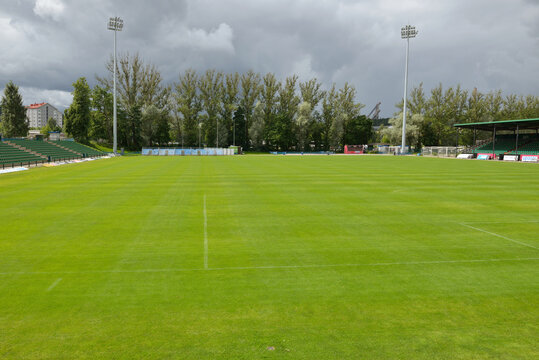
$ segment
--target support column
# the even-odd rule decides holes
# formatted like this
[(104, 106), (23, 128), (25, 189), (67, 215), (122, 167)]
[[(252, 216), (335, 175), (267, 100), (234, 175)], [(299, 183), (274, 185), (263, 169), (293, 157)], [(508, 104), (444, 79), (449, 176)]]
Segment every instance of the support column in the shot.
[(519, 131), (519, 125), (517, 125), (516, 134), (516, 142), (515, 151), (518, 156), (518, 147)]
[(496, 128), (494, 125), (493, 130), (493, 147), (492, 151), (494, 159), (496, 157), (495, 152), (495, 140), (496, 132)]

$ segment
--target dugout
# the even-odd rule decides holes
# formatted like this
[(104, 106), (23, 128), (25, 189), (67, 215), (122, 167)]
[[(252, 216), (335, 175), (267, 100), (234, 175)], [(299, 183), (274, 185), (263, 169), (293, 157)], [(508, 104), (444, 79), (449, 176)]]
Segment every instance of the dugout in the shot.
[[(474, 147), (473, 151), (474, 157), (494, 159), (509, 159), (527, 161), (539, 161), (539, 117), (532, 119), (528, 119), (497, 121), (460, 124), (452, 125), (459, 130), (466, 130), (473, 131), (473, 141)], [(491, 133), (491, 140), (483, 144), (476, 144), (477, 130)]]

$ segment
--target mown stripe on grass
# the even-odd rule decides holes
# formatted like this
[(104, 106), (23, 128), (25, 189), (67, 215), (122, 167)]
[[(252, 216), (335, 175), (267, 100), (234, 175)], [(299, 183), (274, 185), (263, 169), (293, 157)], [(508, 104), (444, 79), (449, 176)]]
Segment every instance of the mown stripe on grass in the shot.
[(366, 267), (389, 266), (424, 265), (447, 264), (483, 263), (494, 262), (508, 262), (531, 261), (537, 261), (539, 258), (494, 258), (490, 259), (449, 260), (422, 261), (400, 262), (359, 263), (333, 264), (319, 264), (260, 266), (230, 267), (200, 268), (139, 269), (128, 269), (124, 270), (120, 269), (104, 270), (70, 271), (40, 271), (18, 272), (0, 272), (0, 275), (30, 275), (53, 274), (81, 274), (104, 273), (147, 273), (170, 272), (187, 272), (210, 271), (243, 270), (282, 269), (334, 268), (339, 267)]

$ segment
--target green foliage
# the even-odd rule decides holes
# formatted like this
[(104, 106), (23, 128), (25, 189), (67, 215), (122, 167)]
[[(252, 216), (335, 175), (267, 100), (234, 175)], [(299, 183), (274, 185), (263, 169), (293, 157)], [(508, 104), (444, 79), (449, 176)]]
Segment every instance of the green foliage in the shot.
[(155, 105), (151, 105), (146, 107), (142, 113), (141, 124), (141, 136), (144, 144), (149, 146), (160, 145), (167, 145), (170, 140), (169, 113), (163, 109), (158, 109)]
[(299, 105), (298, 110), (298, 115), (296, 119), (296, 123), (298, 146), (298, 151), (306, 151), (306, 143), (308, 134), (307, 133), (309, 126), (312, 120), (311, 114), (312, 110), (311, 103), (304, 101)]
[(92, 108), (91, 115), (90, 138), (97, 140), (103, 140), (108, 143), (113, 143), (113, 94), (107, 89), (97, 85), (92, 89), (91, 96), (91, 104)]
[(257, 102), (254, 109), (252, 119), (252, 123), (249, 129), (249, 137), (252, 143), (253, 150), (262, 150), (264, 145), (265, 123), (264, 105), (260, 102)]
[(344, 140), (345, 144), (356, 145), (361, 145), (369, 143), (373, 134), (372, 125), (372, 120), (367, 118), (365, 115), (358, 115), (351, 119), (348, 124), (347, 128), (347, 132)]
[(246, 143), (246, 139), (244, 129), (246, 125), (245, 114), (243, 109), (240, 105), (234, 113), (233, 120), (233, 127), (231, 132), (234, 138), (233, 144), (240, 145)]
[[(227, 74), (211, 69), (200, 75), (191, 69), (185, 71), (174, 86), (174, 91), (162, 85), (161, 75), (155, 66), (145, 64), (139, 56), (123, 55), (118, 64), (120, 101), (118, 110), (124, 112), (125, 125), (129, 123), (127, 114), (135, 103), (140, 109), (153, 105), (160, 111), (169, 111), (167, 117), (170, 136), (172, 141), (187, 147), (198, 146), (200, 133), (204, 145), (225, 147), (234, 143), (246, 150), (253, 149), (326, 150), (342, 151), (345, 144), (353, 142), (366, 143), (384, 138), (398, 145), (401, 141), (398, 129), (391, 130), (385, 127), (384, 133), (372, 134), (372, 124), (360, 115), (364, 105), (357, 101), (357, 90), (347, 82), (340, 89), (333, 84), (326, 92), (316, 78), (300, 82), (297, 75), (290, 76), (281, 81), (272, 73), (262, 74), (251, 71), (241, 74), (235, 73)], [(504, 98), (499, 90), (484, 95), (476, 90), (469, 92), (458, 86), (444, 89), (441, 83), (426, 93), (421, 83), (411, 90), (408, 102), (408, 117), (412, 126), (407, 143), (419, 147), (426, 145), (454, 145), (456, 131), (453, 125), (461, 122), (539, 117), (539, 97), (510, 95)], [(106, 100), (96, 89), (94, 97), (91, 137), (111, 141), (111, 128), (108, 111), (109, 95)], [(146, 124), (143, 116), (139, 127), (145, 133), (137, 135), (140, 141), (135, 141), (133, 130), (124, 126), (123, 135), (130, 133), (130, 138), (119, 142), (130, 147), (139, 142), (147, 145), (155, 142), (153, 135), (153, 123)], [(105, 89), (110, 89), (111, 77), (98, 79)], [(466, 133), (460, 136), (461, 142), (470, 143), (471, 137)], [(112, 62), (108, 61), (107, 69), (112, 72)], [(402, 100), (397, 106), (400, 111), (403, 107)], [(400, 116), (397, 111), (393, 122)], [(303, 104), (311, 106), (309, 112)]]
[(62, 129), (57, 123), (55, 119), (51, 117), (51, 118), (48, 119), (47, 123), (48, 124), (41, 129), (41, 134), (48, 138), (50, 132), (58, 132), (62, 130)]
[(75, 82), (73, 84), (74, 89), (72, 93), (73, 95), (73, 101), (68, 110), (65, 122), (65, 131), (72, 136), (77, 142), (88, 143), (91, 118), (91, 114), (90, 110), (91, 106), (90, 93), (90, 89), (85, 78), (81, 77)]
[[(421, 130), (424, 123), (424, 115), (420, 114), (412, 114), (414, 115), (407, 114), (406, 129), (406, 145), (416, 145), (421, 134)], [(390, 126), (382, 130), (383, 140), (392, 144), (401, 144), (403, 123), (403, 112), (401, 112), (389, 120)]]
[(276, 114), (266, 126), (265, 131), (269, 150), (280, 151), (289, 151), (296, 142), (293, 120), (285, 114)]
[[(199, 80), (198, 89), (199, 87), (202, 110), (206, 113), (201, 117), (203, 120), (203, 127), (205, 135), (205, 143), (209, 146), (218, 146), (217, 142), (219, 135), (218, 129), (221, 130), (219, 124), (221, 119), (223, 86), (222, 81), (223, 77), (223, 73), (212, 70), (207, 70), (203, 76)], [(221, 134), (226, 140), (227, 134)]]
[(133, 105), (125, 114), (125, 116), (122, 116), (123, 120), (121, 123), (122, 125), (121, 129), (123, 142), (119, 142), (120, 146), (124, 146), (130, 150), (139, 150), (142, 146), (143, 141), (142, 136), (142, 113), (140, 105)]
[[(414, 144), (418, 147), (425, 145), (430, 146), (446, 146), (455, 145), (456, 134), (457, 130), (452, 126), (458, 123), (492, 121), (532, 118), (539, 118), (539, 97), (530, 95), (525, 97), (512, 94), (503, 97), (502, 92), (498, 90), (483, 94), (475, 88), (470, 93), (459, 86), (444, 89), (441, 83), (430, 91), (430, 97), (427, 98), (424, 92), (422, 82), (420, 85), (412, 89), (408, 103), (409, 112), (407, 116), (420, 115), (422, 120), (419, 124), (419, 134), (413, 136), (412, 141), (407, 141), (408, 144)], [(464, 131), (460, 133), (459, 139), (461, 144), (473, 144), (473, 133), (469, 131)], [(391, 135), (392, 144), (400, 144), (401, 139)], [(485, 133), (478, 133), (476, 138), (480, 139), (489, 135)], [(403, 107), (402, 100), (397, 106), (400, 111)]]
[(261, 79), (260, 74), (254, 73), (251, 69), (246, 73), (241, 75), (240, 84), (242, 90), (240, 100), (240, 105), (243, 109), (245, 118), (245, 138), (244, 143), (240, 143), (240, 144), (244, 150), (249, 150), (251, 145), (250, 138), (250, 132), (251, 122), (255, 106), (260, 93), (260, 83)]
[(240, 76), (237, 72), (232, 74), (225, 75), (222, 103), (223, 103), (221, 116), (222, 120), (221, 123), (220, 134), (228, 134), (228, 137), (220, 136), (220, 141), (219, 146), (226, 146), (231, 144), (235, 141), (234, 116), (235, 112), (238, 108), (239, 85)]
[(6, 85), (1, 102), (1, 107), (2, 111), (0, 117), (0, 133), (2, 136), (7, 138), (12, 137), (25, 137), (28, 133), (28, 125), (26, 117), (26, 110), (23, 104), (22, 97), (19, 93), (19, 88), (10, 80)]
[(198, 146), (198, 130), (199, 114), (201, 110), (201, 100), (197, 93), (198, 83), (198, 76), (194, 70), (188, 68), (184, 74), (179, 76), (179, 81), (175, 86), (174, 101), (175, 99), (174, 110), (174, 114), (172, 129), (174, 135), (174, 139), (181, 144), (190, 147)]

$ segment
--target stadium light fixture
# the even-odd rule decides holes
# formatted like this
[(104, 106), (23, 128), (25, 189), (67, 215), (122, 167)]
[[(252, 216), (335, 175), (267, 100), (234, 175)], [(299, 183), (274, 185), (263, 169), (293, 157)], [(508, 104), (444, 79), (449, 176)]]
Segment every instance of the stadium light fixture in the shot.
[(117, 152), (117, 111), (116, 88), (116, 34), (118, 31), (122, 31), (123, 27), (123, 20), (118, 17), (110, 17), (108, 25), (108, 30), (114, 31), (114, 54), (113, 77), (113, 152), (116, 156)]
[(408, 73), (409, 51), (409, 39), (415, 37), (418, 33), (415, 26), (407, 25), (401, 28), (401, 38), (406, 40), (407, 44), (406, 49), (406, 58), (405, 73), (404, 96), (403, 116), (402, 135), (402, 141), (401, 154), (406, 154), (406, 123), (407, 101), (407, 83)]

